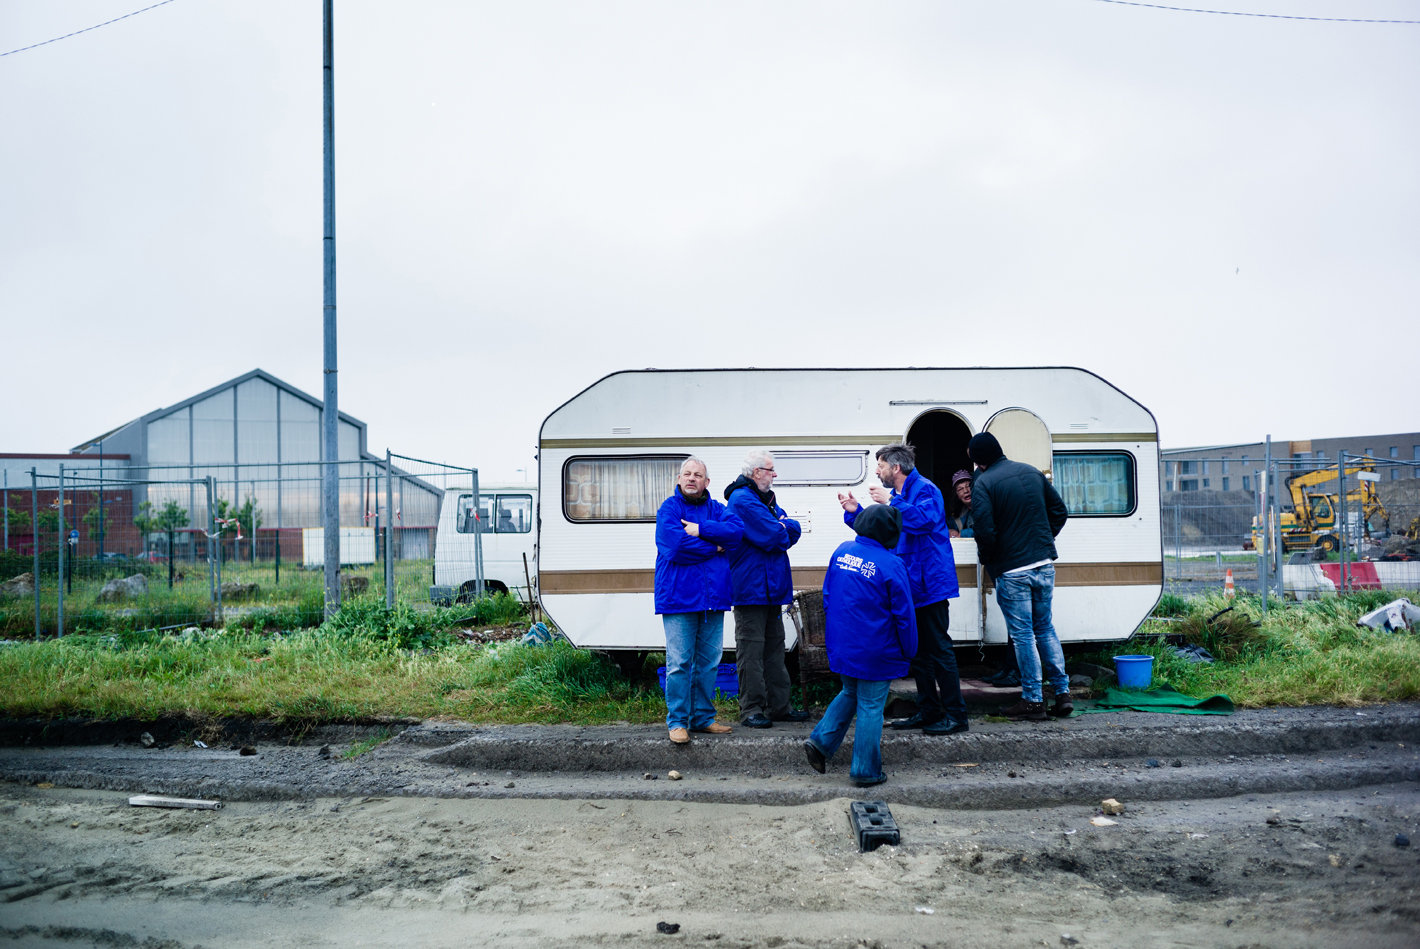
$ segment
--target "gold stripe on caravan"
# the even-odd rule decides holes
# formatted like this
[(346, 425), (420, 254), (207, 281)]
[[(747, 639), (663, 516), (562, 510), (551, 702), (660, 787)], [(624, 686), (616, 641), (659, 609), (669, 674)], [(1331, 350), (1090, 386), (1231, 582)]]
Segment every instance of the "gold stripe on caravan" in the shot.
[[(654, 591), (654, 569), (617, 569), (613, 570), (591, 570), (541, 571), (539, 581), (541, 593), (551, 595), (629, 593), (649, 593)], [(1163, 581), (1163, 566), (1161, 562), (1142, 563), (1092, 563), (1056, 564), (1056, 586), (1092, 586), (1161, 585)], [(795, 589), (810, 589), (822, 586), (826, 568), (816, 567), (799, 567), (792, 570)], [(977, 566), (973, 564), (957, 565), (958, 583), (964, 587), (974, 587), (977, 580)], [(987, 589), (994, 587), (988, 578)]]
[(1069, 433), (1055, 433), (1051, 435), (1053, 443), (1084, 443), (1107, 442), (1157, 442), (1157, 433), (1105, 433), (1071, 432)]
[(544, 570), (539, 573), (539, 594), (596, 594), (619, 593), (648, 593), (654, 591), (654, 570), (640, 569), (613, 569), (609, 570), (576, 570), (558, 571)]
[(583, 438), (543, 439), (539, 447), (547, 449), (578, 449), (641, 448), (667, 449), (705, 447), (761, 446), (771, 448), (778, 446), (831, 446), (835, 447), (891, 444), (900, 440), (900, 435), (850, 435), (817, 436), (753, 436), (641, 438)]

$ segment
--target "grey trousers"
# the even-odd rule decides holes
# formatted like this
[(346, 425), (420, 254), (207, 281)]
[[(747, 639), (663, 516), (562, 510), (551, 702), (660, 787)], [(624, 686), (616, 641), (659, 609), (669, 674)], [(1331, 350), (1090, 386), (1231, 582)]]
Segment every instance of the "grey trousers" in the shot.
[(784, 715), (791, 711), (791, 682), (785, 664), (785, 636), (781, 605), (738, 605), (734, 607), (739, 710), (741, 722), (757, 713), (773, 717)]

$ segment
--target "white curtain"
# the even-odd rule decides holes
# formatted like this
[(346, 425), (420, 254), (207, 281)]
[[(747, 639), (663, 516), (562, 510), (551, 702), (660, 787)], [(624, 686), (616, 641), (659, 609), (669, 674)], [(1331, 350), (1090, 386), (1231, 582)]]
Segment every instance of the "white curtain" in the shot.
[(1053, 483), (1072, 515), (1091, 514), (1128, 514), (1132, 508), (1131, 466), (1129, 456), (1119, 453), (1055, 453), (1054, 459)]
[(653, 520), (660, 505), (672, 492), (683, 456), (648, 458), (596, 458), (575, 460), (567, 466), (564, 484), (565, 509), (572, 520)]

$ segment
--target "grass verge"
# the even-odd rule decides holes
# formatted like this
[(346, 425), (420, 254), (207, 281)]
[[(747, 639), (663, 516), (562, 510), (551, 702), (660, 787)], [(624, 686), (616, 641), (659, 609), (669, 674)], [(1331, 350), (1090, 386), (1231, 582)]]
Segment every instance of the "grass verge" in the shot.
[(236, 628), (169, 635), (126, 631), (10, 645), (0, 650), (0, 716), (83, 716), (151, 719), (166, 715), (257, 718), (283, 722), (324, 723), (387, 717), (445, 717), (484, 722), (651, 722), (664, 718), (664, 703), (654, 681), (628, 682), (608, 659), (559, 641), (539, 648), (514, 641), (481, 646), (465, 643), (453, 633), (460, 619), (502, 623), (521, 607), (510, 597), (436, 611), (387, 610), (375, 603), (350, 604), (326, 626), (277, 636)]
[[(1214, 664), (1193, 664), (1175, 656), (1172, 646), (1141, 638), (1083, 657), (1112, 667), (1112, 656), (1123, 654), (1154, 655), (1154, 683), (1166, 682), (1182, 693), (1197, 696), (1227, 693), (1239, 707), (1294, 706), (1314, 704), (1353, 705), (1420, 698), (1420, 638), (1417, 634), (1376, 632), (1356, 625), (1356, 620), (1366, 612), (1404, 595), (1416, 600), (1420, 594), (1402, 591), (1367, 591), (1296, 603), (1271, 600), (1264, 618), (1259, 597), (1238, 596), (1230, 600), (1218, 595), (1185, 599), (1167, 595), (1155, 615), (1170, 615), (1176, 622), (1146, 621), (1143, 634), (1182, 634), (1189, 643), (1202, 646), (1218, 659)], [(1231, 611), (1209, 620), (1231, 605)]]
[[(365, 600), (347, 605), (335, 620), (317, 629), (272, 635), (249, 629), (197, 630), (178, 635), (126, 630), (0, 647), (0, 716), (154, 718), (180, 713), (198, 717), (241, 717), (314, 724), (388, 717), (447, 718), (490, 723), (653, 723), (665, 718), (664, 698), (651, 675), (628, 681), (608, 659), (559, 642), (537, 648), (516, 642), (475, 645), (460, 640), (452, 630), (470, 623), (506, 623), (521, 609), (513, 598), (492, 598), (476, 605), (429, 611), (393, 610)], [(1155, 677), (1190, 695), (1226, 693), (1240, 706), (1347, 704), (1420, 699), (1420, 635), (1370, 631), (1354, 626), (1360, 614), (1400, 594), (1377, 591), (1284, 605), (1278, 601), (1264, 620), (1256, 597), (1169, 599), (1160, 606), (1175, 622), (1148, 621), (1144, 633), (1181, 633), (1219, 658), (1212, 666), (1185, 663), (1166, 645), (1139, 639), (1091, 654), (1102, 665), (1121, 652), (1155, 655)], [(720, 703), (721, 718), (732, 721), (738, 707), (733, 699)], [(816, 704), (828, 700), (835, 690), (828, 683), (813, 692)], [(1209, 623), (1209, 618), (1230, 604), (1234, 609)]]

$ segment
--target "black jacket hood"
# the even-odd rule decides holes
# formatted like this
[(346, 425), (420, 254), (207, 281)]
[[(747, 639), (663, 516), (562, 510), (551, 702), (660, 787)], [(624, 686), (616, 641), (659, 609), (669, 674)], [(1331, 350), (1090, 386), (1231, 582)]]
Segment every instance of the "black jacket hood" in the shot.
[(875, 540), (888, 550), (895, 548), (900, 537), (902, 521), (901, 514), (894, 506), (882, 504), (866, 506), (853, 522), (853, 528), (857, 534)]
[(734, 491), (747, 487), (756, 493), (759, 499), (772, 510), (776, 504), (776, 499), (773, 491), (765, 492), (760, 491), (752, 479), (743, 474), (725, 488), (724, 495), (727, 502)]

